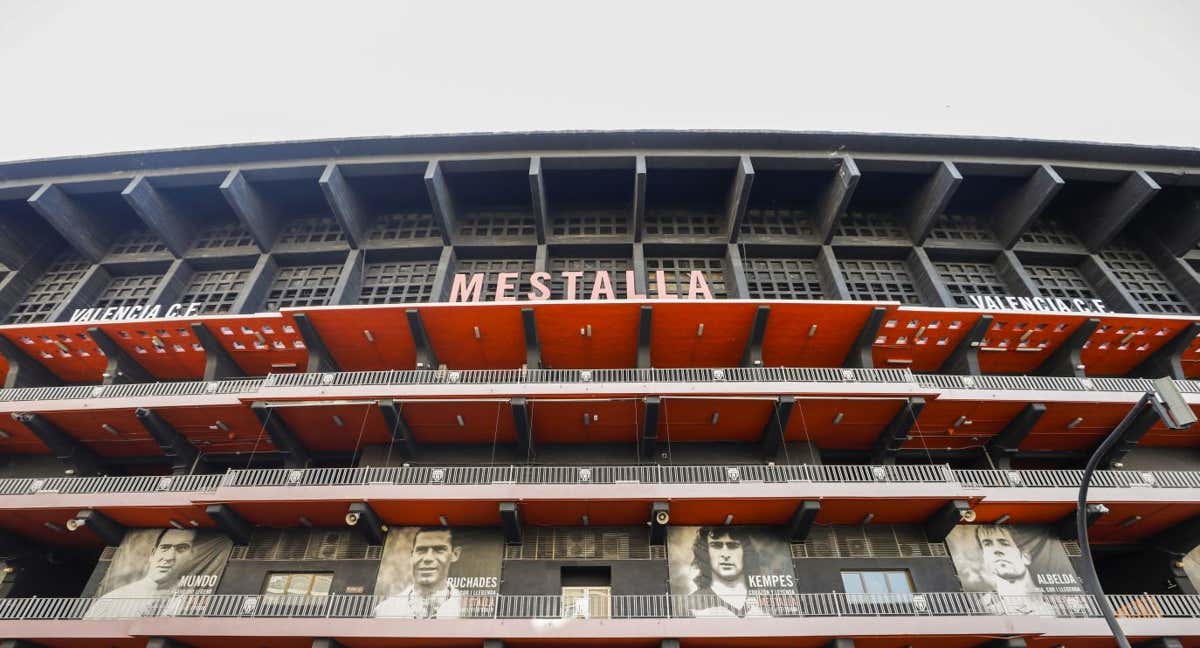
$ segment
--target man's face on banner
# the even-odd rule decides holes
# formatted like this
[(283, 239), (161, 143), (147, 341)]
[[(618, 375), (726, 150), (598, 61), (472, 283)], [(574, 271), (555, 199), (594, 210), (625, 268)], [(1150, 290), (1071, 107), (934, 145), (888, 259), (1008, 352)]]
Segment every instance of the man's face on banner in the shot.
[(178, 580), (181, 571), (188, 562), (194, 548), (195, 532), (190, 530), (168, 530), (159, 539), (151, 556), (147, 576), (161, 588), (168, 586)]
[(709, 536), (707, 543), (709, 552), (710, 565), (713, 575), (720, 580), (730, 582), (739, 580), (742, 576), (744, 568), (744, 547), (741, 541), (734, 538), (727, 533), (718, 532)]
[(1019, 580), (1027, 575), (1028, 558), (1016, 543), (1010, 531), (1002, 528), (990, 528), (980, 527), (977, 532), (985, 571), (1000, 578), (1011, 581)]
[(410, 560), (412, 566), (414, 583), (423, 586), (427, 586), (444, 583), (448, 575), (450, 565), (459, 559), (462, 548), (453, 546), (451, 532), (447, 530), (426, 530), (417, 532), (413, 544)]

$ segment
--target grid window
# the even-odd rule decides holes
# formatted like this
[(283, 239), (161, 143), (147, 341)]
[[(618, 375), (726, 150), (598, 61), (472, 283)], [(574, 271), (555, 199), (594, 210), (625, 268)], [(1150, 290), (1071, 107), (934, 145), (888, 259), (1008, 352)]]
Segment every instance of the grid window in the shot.
[(253, 247), (255, 244), (249, 232), (239, 223), (229, 223), (208, 228), (199, 233), (192, 249), (197, 250), (217, 250)]
[(295, 219), (287, 223), (280, 236), (279, 243), (281, 247), (345, 242), (344, 231), (333, 217), (310, 217)]
[(745, 236), (758, 236), (771, 237), (782, 236), (809, 239), (816, 239), (816, 233), (811, 223), (808, 213), (803, 210), (773, 209), (749, 209), (743, 219), (740, 229), (740, 233)]
[(1079, 239), (1059, 220), (1051, 218), (1036, 219), (1020, 238), (1020, 242), (1029, 244), (1077, 247), (1081, 246)]
[(326, 596), (330, 594), (333, 578), (333, 572), (312, 572), (290, 573), (271, 572), (267, 574), (262, 593), (268, 596)]
[(536, 234), (535, 224), (532, 215), (527, 212), (503, 211), (479, 211), (466, 214), (460, 225), (460, 235), (464, 237), (490, 238), (503, 237), (533, 238)]
[(328, 303), (339, 277), (342, 265), (338, 264), (325, 265), (280, 267), (272, 283), (264, 307), (268, 311), (291, 307), (323, 306)]
[(716, 214), (693, 210), (681, 209), (654, 209), (646, 211), (646, 235), (650, 236), (671, 237), (681, 237), (694, 236), (698, 237), (717, 236), (721, 235), (720, 217)]
[(531, 259), (459, 259), (456, 272), (465, 274), (484, 273), (483, 300), (495, 294), (499, 272), (509, 272), (520, 273), (520, 282), (515, 295), (521, 295), (529, 293), (531, 289), (528, 278), (535, 270), (535, 261)]
[(846, 282), (851, 299), (872, 301), (881, 300), (915, 304), (921, 302), (905, 262), (890, 260), (840, 260), (839, 266)]
[(574, 210), (555, 217), (552, 223), (552, 234), (556, 236), (621, 236), (629, 234), (629, 213), (617, 210), (598, 210)]
[(1059, 266), (1027, 265), (1026, 269), (1043, 296), (1067, 299), (1078, 298), (1088, 300), (1096, 299), (1097, 296), (1077, 268), (1070, 266)]
[(585, 275), (576, 281), (576, 299), (585, 299), (589, 297), (593, 288), (592, 282), (595, 270), (607, 270), (617, 299), (624, 299), (627, 294), (626, 271), (633, 269), (631, 260), (624, 258), (552, 258), (549, 262), (549, 270), (551, 274), (551, 299), (565, 299), (566, 281), (559, 273), (570, 271), (582, 271)]
[(722, 259), (710, 258), (655, 258), (646, 258), (648, 277), (647, 283), (652, 295), (656, 285), (656, 271), (660, 270), (664, 271), (666, 293), (684, 296), (688, 294), (690, 282), (690, 273), (695, 270), (703, 272), (714, 298), (728, 298), (728, 292), (724, 274), (724, 263)]
[(247, 269), (227, 270), (198, 271), (193, 274), (183, 295), (180, 299), (180, 303), (201, 303), (200, 313), (206, 314), (230, 313), (251, 272)]
[(908, 240), (909, 236), (896, 218), (889, 214), (870, 212), (853, 212), (847, 214), (841, 219), (835, 231), (835, 236), (854, 238), (879, 239)]
[(381, 216), (367, 233), (368, 240), (377, 242), (419, 240), (424, 239), (441, 239), (441, 228), (431, 213), (418, 213), (395, 213)]
[(1117, 244), (1103, 251), (1100, 255), (1112, 271), (1121, 285), (1130, 293), (1134, 300), (1145, 312), (1156, 313), (1190, 313), (1191, 309), (1188, 305), (1158, 269), (1142, 251), (1129, 245)]
[(159, 253), (166, 251), (165, 244), (145, 227), (135, 227), (126, 232), (117, 239), (110, 251), (110, 255), (135, 255)]
[(76, 286), (90, 267), (89, 263), (77, 256), (70, 254), (59, 257), (50, 267), (33, 285), (22, 300), (7, 317), (7, 323), (28, 323), (45, 321)]
[(127, 307), (147, 304), (162, 277), (161, 273), (153, 275), (141, 275), (119, 276), (113, 277), (93, 306), (97, 308), (122, 307)]
[(991, 264), (973, 263), (934, 263), (936, 268), (957, 306), (969, 307), (974, 305), (969, 298), (971, 296), (1006, 295), (1010, 292)]
[(810, 259), (776, 258), (744, 258), (743, 261), (750, 297), (764, 299), (823, 299), (823, 293), (816, 263)]
[(996, 240), (992, 230), (983, 219), (974, 216), (959, 214), (945, 214), (938, 221), (930, 233), (929, 239), (953, 242), (963, 241), (984, 242), (992, 242)]
[(362, 284), (358, 304), (411, 303), (428, 302), (432, 300), (432, 291), (438, 267), (438, 261), (395, 261), (364, 264)]
[(905, 595), (914, 593), (914, 589), (910, 574), (907, 570), (872, 570), (868, 571), (844, 571), (840, 573), (846, 594), (901, 594)]

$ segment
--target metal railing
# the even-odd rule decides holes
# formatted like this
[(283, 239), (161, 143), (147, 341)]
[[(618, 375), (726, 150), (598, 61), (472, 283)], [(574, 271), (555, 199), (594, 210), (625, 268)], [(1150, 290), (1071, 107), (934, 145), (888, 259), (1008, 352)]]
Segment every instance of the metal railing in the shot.
[(42, 401), (53, 400), (74, 400), (96, 398), (134, 398), (213, 395), (218, 394), (237, 394), (257, 392), (263, 384), (263, 379), (230, 379), (232, 380), (167, 382), (81, 386), (35, 387), (0, 389), (0, 402)]
[[(1066, 488), (1077, 489), (1081, 484), (1083, 470), (979, 470), (953, 470), (956, 481), (967, 488), (997, 487), (1004, 488)], [(1200, 488), (1200, 471), (1144, 471), (1122, 470), (1098, 470), (1092, 475), (1092, 488), (1129, 488), (1134, 487), (1157, 488)]]
[(179, 492), (214, 492), (226, 475), (219, 474), (199, 474), (197, 475), (153, 476), (54, 477), (50, 478), (20, 478), (0, 479), (0, 495), (59, 494), (126, 493)]
[[(1117, 392), (1142, 393), (1153, 389), (1152, 380), (1141, 378), (1078, 378), (1074, 377), (987, 375), (976, 376), (945, 374), (919, 374), (914, 376), (915, 383), (923, 387), (938, 389), (976, 389), (1010, 391), (1032, 391)], [(1200, 393), (1200, 381), (1186, 380), (1175, 380), (1176, 386), (1184, 393)]]
[[(0, 620), (103, 620), (157, 617), (246, 618), (403, 618), (480, 619), (592, 618), (639, 619), (691, 618), (709, 616), (711, 610), (732, 611), (746, 617), (885, 617), (1040, 616), (1064, 618), (1099, 618), (1097, 600), (1086, 594), (1044, 595), (998, 595), (994, 593), (965, 592), (904, 594), (780, 593), (748, 596), (732, 601), (712, 595), (613, 595), (598, 605), (598, 601), (553, 595), (461, 595), (426, 618), (427, 605), (411, 605), (407, 598), (364, 595), (295, 596), (291, 595), (184, 595), (162, 598), (28, 598), (0, 599)], [(1108, 595), (1108, 599), (1120, 618), (1200, 618), (1200, 595)]]

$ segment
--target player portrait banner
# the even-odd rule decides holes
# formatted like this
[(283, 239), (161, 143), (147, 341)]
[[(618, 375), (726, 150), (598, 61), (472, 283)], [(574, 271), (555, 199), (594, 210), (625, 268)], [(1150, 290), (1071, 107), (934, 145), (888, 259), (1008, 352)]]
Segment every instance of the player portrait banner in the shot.
[(379, 600), (374, 613), (379, 617), (420, 618), (456, 618), (489, 617), (494, 614), (501, 567), (503, 539), (499, 530), (437, 527), (402, 527), (389, 529), (374, 592)]
[(670, 589), (677, 602), (678, 612), (697, 617), (738, 617), (794, 614), (797, 601), (795, 575), (788, 542), (778, 529), (767, 527), (730, 526), (673, 526), (668, 529), (668, 546)]
[[(1004, 598), (995, 603), (1005, 605), (1010, 613), (1033, 614), (1054, 614), (1053, 600), (1046, 598), (1052, 595), (1084, 594), (1082, 585), (1059, 539), (1046, 527), (997, 525), (958, 525), (946, 539), (947, 547), (957, 570), (964, 590), (970, 592), (994, 592)], [(1060, 599), (1071, 606), (1073, 599)]]
[[(219, 532), (173, 529), (140, 529), (127, 532), (118, 548), (94, 596), (97, 600), (89, 610), (87, 616), (96, 617), (137, 614), (166, 614), (178, 609), (188, 597), (214, 594), (233, 546), (232, 540)], [(163, 605), (162, 599), (175, 602)]]

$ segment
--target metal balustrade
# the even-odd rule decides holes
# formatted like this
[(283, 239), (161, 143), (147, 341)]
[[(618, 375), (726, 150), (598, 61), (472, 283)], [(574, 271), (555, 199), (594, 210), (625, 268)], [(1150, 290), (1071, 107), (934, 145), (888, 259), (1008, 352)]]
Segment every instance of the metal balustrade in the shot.
[[(388, 597), (373, 595), (184, 595), (160, 598), (0, 598), (0, 621), (31, 620), (80, 621), (151, 618), (413, 618), (388, 615)], [(748, 623), (755, 617), (899, 617), (1036, 616), (1067, 618), (1099, 618), (1097, 599), (1087, 594), (1043, 595), (1001, 595), (985, 592), (943, 592), (908, 594), (780, 593), (748, 596), (737, 606), (746, 609)], [(704, 610), (722, 605), (714, 595), (611, 595), (600, 600), (554, 595), (478, 595), (465, 595), (453, 615), (440, 614), (437, 619), (644, 619), (691, 618), (704, 616)], [(1200, 618), (1200, 595), (1110, 595), (1106, 596), (1119, 618)]]
[[(1071, 377), (984, 375), (978, 376), (943, 374), (922, 374), (913, 376), (915, 381), (920, 386), (935, 389), (974, 389), (1008, 391), (1049, 391), (1142, 393), (1153, 389), (1152, 380), (1141, 378), (1081, 378)], [(1176, 386), (1184, 393), (1200, 393), (1200, 381), (1186, 380), (1175, 380)]]
[(225, 477), (219, 474), (159, 476), (153, 475), (135, 476), (65, 477), (0, 479), (0, 495), (61, 494), (128, 493), (175, 492), (214, 492)]
[(167, 382), (82, 386), (36, 387), (0, 389), (0, 402), (44, 401), (55, 400), (74, 400), (96, 398), (137, 398), (252, 393), (258, 391), (263, 384), (263, 379), (232, 379), (234, 380)]

